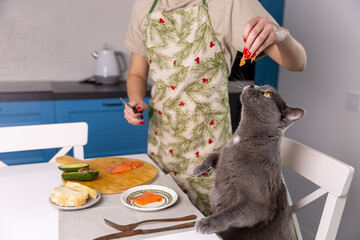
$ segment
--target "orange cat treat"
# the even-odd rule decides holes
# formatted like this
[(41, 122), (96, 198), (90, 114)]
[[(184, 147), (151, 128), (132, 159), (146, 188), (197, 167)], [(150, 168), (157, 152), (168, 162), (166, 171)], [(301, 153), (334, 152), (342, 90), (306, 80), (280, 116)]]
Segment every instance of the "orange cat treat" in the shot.
[[(239, 67), (240, 65), (240, 67), (246, 64), (246, 60), (248, 59), (244, 58), (244, 56), (243, 56), (240, 61)], [(251, 64), (255, 59), (255, 57), (253, 58), (247, 58), (251, 60)]]
[(245, 62), (244, 57), (242, 57), (240, 61), (240, 67), (244, 65), (245, 65), (246, 61)]
[(157, 202), (161, 202), (163, 199), (163, 197), (154, 193), (155, 192), (149, 191), (145, 191), (145, 192), (137, 197), (133, 198), (130, 198), (130, 200), (137, 204), (142, 206), (146, 205), (150, 203)]

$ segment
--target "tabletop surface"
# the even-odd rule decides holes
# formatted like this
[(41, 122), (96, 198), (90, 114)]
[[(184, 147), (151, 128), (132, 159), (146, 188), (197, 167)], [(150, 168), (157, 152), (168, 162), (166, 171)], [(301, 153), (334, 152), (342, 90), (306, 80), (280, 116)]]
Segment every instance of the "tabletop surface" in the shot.
[[(0, 167), (0, 188), (1, 192), (0, 197), (0, 239), (31, 239), (31, 236), (37, 239), (58, 239), (59, 210), (53, 207), (49, 203), (49, 197), (54, 187), (62, 184), (58, 168), (59, 163), (53, 162), (47, 163), (20, 165), (5, 167)], [(182, 239), (190, 240), (207, 239), (205, 240), (221, 239), (214, 234), (208, 235), (202, 235), (190, 229), (187, 231), (174, 234), (170, 233), (165, 236), (160, 236), (153, 238), (147, 238), (144, 235), (143, 239), (163, 240)], [(149, 157), (145, 154), (136, 154), (134, 155), (118, 156), (138, 159), (150, 162), (155, 165)], [(159, 175), (164, 175), (164, 174), (158, 167)]]

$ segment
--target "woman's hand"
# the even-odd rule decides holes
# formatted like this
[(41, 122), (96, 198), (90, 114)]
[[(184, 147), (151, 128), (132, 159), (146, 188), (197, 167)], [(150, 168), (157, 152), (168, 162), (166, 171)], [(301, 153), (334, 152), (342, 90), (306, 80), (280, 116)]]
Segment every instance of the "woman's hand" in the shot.
[[(142, 113), (134, 113), (132, 109), (125, 105), (124, 114), (125, 119), (131, 124), (134, 125), (141, 125), (145, 124), (145, 121), (143, 119), (139, 119), (137, 118), (142, 116)], [(131, 106), (135, 106), (138, 111), (140, 112), (144, 112), (146, 111), (148, 107), (146, 103), (143, 101), (130, 101), (129, 103)]]
[(243, 54), (245, 58), (253, 58), (259, 55), (266, 48), (273, 43), (278, 43), (284, 40), (290, 34), (286, 28), (281, 27), (275, 23), (271, 22), (267, 17), (255, 17), (246, 23), (244, 28), (243, 37), (245, 44), (245, 46), (243, 50)]

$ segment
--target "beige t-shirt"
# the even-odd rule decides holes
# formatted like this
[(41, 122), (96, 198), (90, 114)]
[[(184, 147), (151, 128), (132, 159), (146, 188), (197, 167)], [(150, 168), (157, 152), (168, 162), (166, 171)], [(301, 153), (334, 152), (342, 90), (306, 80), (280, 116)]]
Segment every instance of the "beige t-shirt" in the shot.
[[(227, 64), (229, 75), (238, 50), (242, 53), (244, 46), (244, 44), (242, 35), (245, 24), (251, 19), (257, 16), (268, 17), (271, 21), (276, 22), (273, 18), (263, 7), (258, 0), (206, 0), (208, 8), (210, 19), (212, 25), (218, 41), (223, 51)], [(125, 37), (124, 38), (124, 44), (130, 51), (140, 55), (146, 56), (144, 41), (144, 28), (146, 17), (150, 10), (154, 0), (137, 0), (134, 4), (131, 16)], [(168, 11), (173, 9), (194, 6), (202, 4), (202, 0), (159, 0), (153, 12), (162, 11)]]

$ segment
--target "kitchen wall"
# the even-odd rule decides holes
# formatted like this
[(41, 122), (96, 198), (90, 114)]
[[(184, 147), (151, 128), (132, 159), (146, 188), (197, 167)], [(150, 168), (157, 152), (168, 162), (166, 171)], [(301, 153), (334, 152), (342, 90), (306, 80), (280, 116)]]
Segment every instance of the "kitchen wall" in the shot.
[[(337, 240), (360, 240), (360, 210), (359, 206), (360, 200), (360, 112), (345, 109), (346, 91), (354, 91), (360, 93), (360, 72), (359, 63), (360, 49), (359, 45), (360, 41), (360, 1), (354, 0), (335, 1), (319, 0), (305, 0), (301, 1), (289, 0), (285, 2), (283, 23), (304, 46), (307, 52), (308, 62), (306, 70), (301, 73), (295, 73), (280, 69), (278, 89), (290, 105), (306, 109), (306, 116), (288, 129), (285, 135), (313, 147), (355, 167), (355, 175), (338, 234)], [(299, 216), (304, 232), (304, 239), (315, 239), (312, 235), (316, 230), (313, 224), (319, 220), (318, 216), (322, 209), (319, 203), (312, 207), (307, 208), (300, 212)], [(294, 196), (298, 197), (301, 194), (309, 193), (313, 187), (305, 181), (300, 181), (296, 176), (292, 176), (287, 181)]]
[(102, 48), (105, 42), (110, 47), (120, 51), (124, 51), (129, 60), (130, 56), (122, 44), (122, 40), (125, 33), (134, 0), (107, 0), (103, 1), (93, 0), (15, 0), (0, 0), (0, 81), (52, 80), (57, 81), (65, 80), (78, 81), (93, 75), (94, 60), (91, 53)]
[[(321, 0), (305, 0), (301, 1), (289, 0), (285, 2), (284, 24), (305, 47), (308, 55), (308, 66), (304, 73), (295, 73), (280, 69), (278, 89), (290, 105), (305, 108), (306, 116), (287, 130), (286, 135), (337, 158), (353, 166), (359, 172), (360, 145), (360, 112), (345, 110), (345, 95), (348, 90), (360, 92), (360, 76), (358, 55), (360, 57), (360, 29), (358, 25), (360, 21), (360, 4), (358, 0), (331, 1)], [(102, 48), (104, 43), (117, 50), (123, 51), (129, 60), (129, 52), (121, 45), (134, 0), (108, 0), (104, 1), (92, 0), (0, 0), (0, 81), (26, 81), (30, 80), (79, 81), (92, 75), (94, 63), (91, 53)], [(360, 178), (358, 172), (356, 172), (337, 239), (356, 240), (360, 239), (360, 209), (357, 205), (360, 201)], [(316, 230), (314, 226), (321, 211), (320, 204), (323, 199), (313, 207), (306, 208), (298, 215), (303, 228), (304, 240), (313, 239), (312, 235)], [(314, 188), (311, 184), (299, 180), (297, 176), (286, 173), (287, 181), (292, 194), (296, 198)]]

